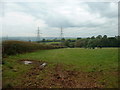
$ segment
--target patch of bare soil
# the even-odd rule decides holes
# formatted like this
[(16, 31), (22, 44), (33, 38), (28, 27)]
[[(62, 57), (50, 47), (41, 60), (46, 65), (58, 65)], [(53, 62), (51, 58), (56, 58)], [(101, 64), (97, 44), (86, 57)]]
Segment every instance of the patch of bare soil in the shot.
[(33, 62), (33, 64), (34, 67), (32, 68), (22, 76), (21, 80), (21, 84), (18, 86), (15, 87), (20, 88), (103, 88), (105, 85), (105, 83), (101, 84), (97, 83), (97, 81), (99, 77), (99, 76), (103, 74), (102, 72), (82, 72), (74, 70), (65, 70), (63, 65), (61, 64), (57, 64), (53, 66), (55, 67), (49, 67), (49, 65), (50, 63), (43, 68), (40, 67), (41, 64), (45, 62), (42, 61), (37, 61)]
[(59, 64), (57, 64), (55, 68), (55, 74), (53, 74), (52, 78), (51, 82), (52, 81), (51, 83), (56, 85), (54, 86), (59, 86), (63, 88), (100, 88), (104, 86), (98, 85), (96, 80), (97, 78), (95, 74), (86, 72), (81, 72), (77, 71), (73, 70), (75, 71), (71, 70), (73, 71), (69, 70), (65, 70), (61, 67), (63, 66)]

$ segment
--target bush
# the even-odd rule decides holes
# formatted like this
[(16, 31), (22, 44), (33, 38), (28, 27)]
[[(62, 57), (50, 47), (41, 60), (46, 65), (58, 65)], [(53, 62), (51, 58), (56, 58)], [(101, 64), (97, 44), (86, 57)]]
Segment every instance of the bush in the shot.
[(51, 49), (61, 48), (56, 46), (51, 45), (36, 43), (32, 42), (18, 41), (3, 41), (2, 44), (2, 52), (3, 58), (5, 56), (18, 54), (23, 53), (30, 52), (38, 50)]

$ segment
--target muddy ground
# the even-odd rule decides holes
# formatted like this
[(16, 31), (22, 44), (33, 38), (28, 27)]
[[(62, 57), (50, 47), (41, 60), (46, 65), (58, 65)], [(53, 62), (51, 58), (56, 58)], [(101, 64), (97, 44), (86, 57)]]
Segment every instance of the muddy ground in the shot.
[[(35, 61), (29, 60), (33, 62), (32, 63), (33, 67), (27, 72), (23, 75), (21, 79), (21, 83), (19, 85), (12, 87), (15, 88), (104, 88), (106, 85), (106, 81), (105, 83), (103, 79), (103, 82), (99, 83), (101, 76), (105, 75), (103, 71), (95, 72), (85, 72), (79, 71), (75, 69), (65, 69), (65, 66), (62, 64), (58, 63), (54, 64), (42, 61)], [(47, 65), (43, 67), (40, 66), (44, 63), (47, 63)], [(21, 64), (23, 64), (23, 61), (25, 60), (21, 60)], [(70, 66), (67, 66), (68, 68), (73, 66), (68, 65)]]

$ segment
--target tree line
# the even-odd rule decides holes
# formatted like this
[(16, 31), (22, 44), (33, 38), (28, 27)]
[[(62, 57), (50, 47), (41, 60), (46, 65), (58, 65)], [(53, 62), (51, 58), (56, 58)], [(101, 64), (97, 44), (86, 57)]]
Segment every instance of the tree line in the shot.
[(111, 37), (107, 37), (107, 35), (104, 35), (103, 37), (100, 35), (99, 35), (96, 37), (92, 36), (91, 38), (85, 38), (81, 39), (81, 38), (76, 41), (75, 43), (75, 47), (80, 47), (89, 48), (93, 48), (94, 49), (96, 47), (100, 48), (105, 47), (120, 47), (120, 36)]
[[(106, 36), (108, 35), (101, 36), (103, 35), (99, 35), (95, 37), (96, 36), (94, 36), (86, 38), (82, 38), (72, 39), (67, 39), (63, 38), (60, 40), (55, 39), (57, 40), (50, 40), (54, 42), (57, 41), (62, 43), (60, 44), (66, 47), (69, 47), (74, 48), (75, 47), (86, 48), (90, 48), (94, 49), (95, 47), (99, 48), (106, 47), (120, 47), (120, 36), (110, 37)], [(46, 42), (45, 38), (44, 40), (40, 41), (42, 42)]]

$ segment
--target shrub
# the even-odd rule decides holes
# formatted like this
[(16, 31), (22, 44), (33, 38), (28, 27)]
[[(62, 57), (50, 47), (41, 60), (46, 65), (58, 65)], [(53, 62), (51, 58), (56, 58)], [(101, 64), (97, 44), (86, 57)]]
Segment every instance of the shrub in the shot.
[(4, 57), (5, 56), (18, 54), (23, 53), (30, 52), (38, 50), (51, 49), (61, 48), (56, 46), (44, 44), (32, 42), (18, 41), (3, 41), (2, 44), (2, 56)]

